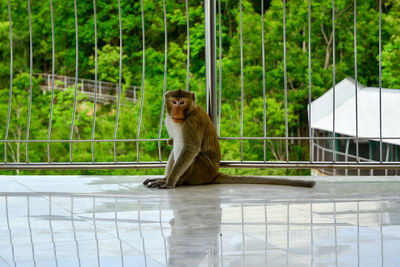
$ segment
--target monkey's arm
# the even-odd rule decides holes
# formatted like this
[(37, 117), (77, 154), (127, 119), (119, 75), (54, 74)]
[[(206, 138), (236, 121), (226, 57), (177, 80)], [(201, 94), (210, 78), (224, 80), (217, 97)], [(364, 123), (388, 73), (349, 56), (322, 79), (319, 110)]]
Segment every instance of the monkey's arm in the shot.
[(166, 178), (170, 173), (175, 162), (174, 155), (174, 154), (175, 153), (171, 152), (168, 159), (167, 165), (165, 171), (164, 178)]
[(166, 184), (159, 187), (159, 188), (164, 189), (173, 188), (178, 184), (179, 184), (184, 181), (180, 181), (180, 180), (182, 176), (188, 169), (193, 163), (200, 150), (194, 147), (187, 147), (182, 150), (180, 154), (176, 160), (175, 163), (169, 173), (166, 173)]

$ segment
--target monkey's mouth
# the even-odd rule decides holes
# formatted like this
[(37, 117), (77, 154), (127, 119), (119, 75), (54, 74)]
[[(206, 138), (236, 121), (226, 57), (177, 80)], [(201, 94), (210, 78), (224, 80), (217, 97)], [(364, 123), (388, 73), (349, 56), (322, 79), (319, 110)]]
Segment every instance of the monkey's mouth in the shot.
[(173, 116), (172, 120), (175, 122), (183, 122), (184, 120), (184, 118), (174, 118)]

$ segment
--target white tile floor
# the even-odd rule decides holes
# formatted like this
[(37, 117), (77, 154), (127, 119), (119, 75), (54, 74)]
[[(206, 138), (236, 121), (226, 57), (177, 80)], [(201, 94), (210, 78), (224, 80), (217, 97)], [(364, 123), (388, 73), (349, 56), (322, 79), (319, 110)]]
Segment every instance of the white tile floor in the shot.
[(57, 176), (0, 176), (0, 266), (207, 266), (400, 266), (400, 177), (317, 177), (317, 186), (312, 189), (279, 186), (241, 185), (213, 185), (179, 188), (172, 190), (147, 189), (140, 183), (147, 177)]

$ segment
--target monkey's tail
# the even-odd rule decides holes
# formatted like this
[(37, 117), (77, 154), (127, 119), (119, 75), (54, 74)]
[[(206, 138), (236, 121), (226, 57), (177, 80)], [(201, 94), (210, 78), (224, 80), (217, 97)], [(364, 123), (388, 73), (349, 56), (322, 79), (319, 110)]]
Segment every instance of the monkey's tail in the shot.
[(313, 187), (315, 184), (315, 181), (301, 180), (293, 178), (268, 177), (258, 176), (237, 176), (229, 175), (222, 173), (218, 173), (217, 177), (213, 181), (214, 184), (262, 184), (285, 185), (290, 186), (309, 187)]

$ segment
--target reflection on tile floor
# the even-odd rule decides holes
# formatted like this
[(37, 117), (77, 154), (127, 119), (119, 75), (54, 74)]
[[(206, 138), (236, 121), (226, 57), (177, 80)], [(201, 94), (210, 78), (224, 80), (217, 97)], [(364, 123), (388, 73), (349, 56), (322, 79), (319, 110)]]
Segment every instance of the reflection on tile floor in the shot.
[(140, 183), (145, 177), (41, 176), (0, 176), (0, 266), (274, 266), (400, 266), (400, 179), (383, 177), (369, 178), (320, 178), (316, 188), (310, 189), (278, 186), (236, 185), (216, 185), (181, 188), (173, 190), (153, 190), (143, 187)]

